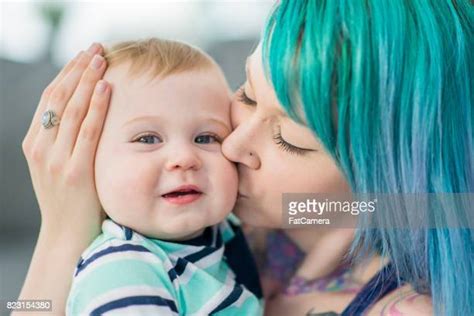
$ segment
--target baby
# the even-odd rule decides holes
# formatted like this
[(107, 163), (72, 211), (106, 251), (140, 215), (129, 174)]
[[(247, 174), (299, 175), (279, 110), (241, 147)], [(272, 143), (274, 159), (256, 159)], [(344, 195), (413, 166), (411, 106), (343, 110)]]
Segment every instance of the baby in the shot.
[(102, 233), (83, 253), (75, 271), (66, 311), (68, 315), (96, 315), (107, 313), (125, 315), (206, 315), (211, 314), (234, 315), (257, 315), (262, 313), (261, 295), (256, 268), (237, 222), (230, 214), (237, 196), (238, 177), (235, 165), (221, 154), (221, 142), (231, 132), (229, 88), (220, 69), (210, 57), (201, 51), (184, 43), (155, 39), (116, 44), (106, 53), (109, 66), (104, 78), (112, 85), (112, 96), (108, 114), (97, 150), (95, 164), (95, 177), (98, 196), (108, 217), (102, 224)]

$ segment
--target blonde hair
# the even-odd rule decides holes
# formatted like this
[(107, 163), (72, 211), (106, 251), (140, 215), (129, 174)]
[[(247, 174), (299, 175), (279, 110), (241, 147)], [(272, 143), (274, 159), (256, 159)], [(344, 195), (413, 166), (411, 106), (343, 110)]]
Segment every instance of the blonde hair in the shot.
[(185, 71), (205, 69), (213, 66), (215, 63), (208, 55), (201, 50), (188, 44), (180, 42), (155, 38), (140, 40), (119, 42), (105, 49), (105, 57), (109, 68), (128, 63), (130, 63), (129, 70), (129, 75), (133, 75), (148, 74), (153, 78), (161, 76), (161, 77)]

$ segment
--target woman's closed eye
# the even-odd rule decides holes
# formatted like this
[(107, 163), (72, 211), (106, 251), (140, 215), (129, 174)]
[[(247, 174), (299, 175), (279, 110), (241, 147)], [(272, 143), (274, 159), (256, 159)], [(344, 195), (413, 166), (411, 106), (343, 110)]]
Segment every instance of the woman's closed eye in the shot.
[(279, 145), (281, 149), (290, 153), (298, 155), (303, 155), (308, 153), (318, 151), (313, 149), (303, 148), (296, 146), (286, 141), (282, 136), (281, 132), (281, 128), (279, 125), (277, 131), (274, 135), (273, 138), (277, 144), (278, 145)]
[(253, 100), (246, 94), (244, 86), (242, 86), (237, 92), (237, 96), (239, 101), (247, 105), (252, 106), (256, 106), (257, 104), (258, 103), (254, 100)]

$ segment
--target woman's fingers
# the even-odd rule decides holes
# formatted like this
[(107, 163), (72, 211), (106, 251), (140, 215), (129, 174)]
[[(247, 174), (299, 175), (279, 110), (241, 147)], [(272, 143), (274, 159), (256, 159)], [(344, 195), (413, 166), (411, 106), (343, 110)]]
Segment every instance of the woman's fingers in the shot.
[(101, 134), (108, 108), (110, 99), (111, 89), (109, 85), (105, 80), (100, 80), (95, 87), (90, 104), (89, 110), (80, 128), (79, 133), (74, 139), (76, 139), (76, 143), (72, 155), (72, 159), (77, 164), (83, 166), (83, 165), (92, 166), (99, 138)]
[[(84, 72), (87, 68), (93, 56), (87, 52), (81, 52), (71, 71), (64, 77), (62, 79), (51, 93), (47, 101), (45, 110), (53, 110), (57, 116), (61, 118), (70, 99), (77, 87)], [(38, 142), (42, 144), (45, 143), (52, 143), (55, 141), (58, 130), (57, 126), (49, 129), (41, 128), (38, 135)]]
[[(23, 145), (24, 150), (31, 148), (34, 141), (39, 133), (41, 126), (41, 117), (46, 109), (49, 98), (50, 99), (51, 95), (58, 85), (63, 79), (67, 75), (71, 72), (75, 65), (80, 54), (80, 52), (76, 57), (71, 60), (60, 72), (44, 91), (42, 95), (39, 103), (34, 115), (28, 131), (26, 135), (24, 140)], [(104, 52), (102, 46), (98, 43), (94, 43), (89, 47), (88, 52), (92, 54)]]
[(41, 117), (46, 107), (47, 101), (58, 82), (71, 71), (74, 66), (79, 54), (65, 65), (57, 76), (53, 80), (45, 89), (40, 99), (40, 101), (34, 114), (29, 128), (23, 142), (23, 150), (30, 148), (33, 141), (36, 137), (38, 133), (41, 126)]
[(99, 80), (102, 78), (106, 68), (106, 61), (101, 55), (95, 55), (90, 62), (83, 74), (78, 85), (75, 90), (66, 107), (62, 116), (61, 123), (59, 127), (55, 145), (55, 149), (65, 155), (69, 155), (72, 153), (75, 141), (84, 118), (89, 108), (94, 88)]

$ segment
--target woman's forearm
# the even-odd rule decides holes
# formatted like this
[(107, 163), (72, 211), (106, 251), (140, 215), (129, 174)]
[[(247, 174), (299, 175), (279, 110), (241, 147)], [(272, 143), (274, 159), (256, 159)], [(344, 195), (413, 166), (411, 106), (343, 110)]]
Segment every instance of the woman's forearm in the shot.
[[(52, 232), (46, 229), (41, 229), (24, 284), (18, 300), (51, 300), (52, 313), (55, 315), (63, 315), (65, 312), (65, 306), (71, 283), (74, 270), (81, 254), (85, 250), (88, 245), (89, 241), (81, 242), (77, 240), (72, 241), (62, 233), (56, 232)], [(11, 315), (21, 315), (21, 312), (16, 312)], [(24, 315), (31, 315), (31, 312), (25, 312)]]

